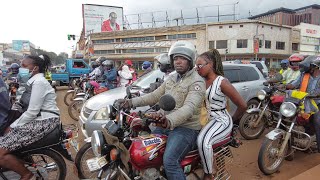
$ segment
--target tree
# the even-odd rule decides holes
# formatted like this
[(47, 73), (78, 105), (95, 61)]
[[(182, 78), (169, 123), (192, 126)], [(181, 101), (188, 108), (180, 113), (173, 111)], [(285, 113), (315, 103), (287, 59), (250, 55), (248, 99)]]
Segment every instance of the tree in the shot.
[(44, 50), (40, 49), (36, 49), (36, 51), (34, 55), (39, 55), (44, 54), (48, 55), (51, 60), (51, 61), (53, 65), (64, 64), (65, 60), (68, 58), (68, 54), (64, 52), (61, 52), (58, 56), (56, 53), (52, 52), (48, 52)]

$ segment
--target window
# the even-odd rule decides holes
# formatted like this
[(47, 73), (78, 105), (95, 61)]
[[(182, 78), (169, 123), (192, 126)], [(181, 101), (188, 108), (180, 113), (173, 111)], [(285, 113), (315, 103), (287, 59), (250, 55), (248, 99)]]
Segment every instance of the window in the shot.
[(265, 40), (265, 48), (267, 49), (271, 49), (271, 41), (267, 40)]
[(122, 39), (122, 42), (136, 42), (147, 41), (151, 41), (155, 40), (155, 37), (153, 36), (148, 36), (146, 37), (139, 37), (125, 38)]
[(297, 43), (292, 43), (292, 50), (294, 51), (298, 51), (299, 49), (299, 44)]
[(216, 41), (216, 49), (226, 49), (227, 47), (227, 40), (220, 40)]
[(281, 42), (277, 41), (276, 44), (276, 49), (280, 50), (284, 50), (285, 48), (285, 42)]
[(232, 28), (231, 24), (229, 27), (230, 28)]
[(169, 50), (169, 48), (155, 48), (155, 52), (168, 52)]
[(137, 49), (124, 49), (123, 48), (122, 53), (136, 53), (137, 51)]
[(141, 49), (137, 49), (137, 51), (135, 52), (142, 53), (154, 52), (154, 48), (145, 48)]
[(263, 40), (259, 40), (259, 48), (262, 48), (263, 46)]
[(242, 26), (244, 25), (240, 25), (240, 28), (244, 27)]
[(84, 63), (82, 62), (75, 62), (77, 61), (73, 62), (73, 68), (85, 68), (86, 67)]
[(239, 74), (240, 70), (238, 69), (224, 69), (224, 74), (226, 78), (231, 82), (229, 83), (235, 83), (240, 82), (240, 78)]
[(114, 39), (105, 39), (103, 40), (93, 40), (93, 44), (107, 44), (115, 42), (114, 41)]
[(247, 40), (245, 39), (241, 39), (243, 40), (237, 40), (237, 48), (247, 48)]
[(209, 41), (209, 49), (214, 49), (215, 47), (214, 43), (216, 42), (214, 41)]
[(113, 50), (95, 50), (94, 53), (97, 54), (113, 54), (116, 52)]
[(224, 26), (219, 26), (219, 29), (222, 29), (223, 27)]
[(161, 35), (163, 36), (155, 36), (155, 40), (162, 40), (166, 39), (166, 35)]
[(180, 34), (168, 35), (168, 39), (187, 39), (185, 38), (191, 39), (196, 38), (196, 33), (191, 33), (189, 34)]
[(258, 73), (255, 68), (251, 67), (241, 67), (240, 70), (241, 68), (240, 72), (242, 77), (245, 73), (246, 77), (245, 81), (252, 81), (259, 80), (260, 78)]

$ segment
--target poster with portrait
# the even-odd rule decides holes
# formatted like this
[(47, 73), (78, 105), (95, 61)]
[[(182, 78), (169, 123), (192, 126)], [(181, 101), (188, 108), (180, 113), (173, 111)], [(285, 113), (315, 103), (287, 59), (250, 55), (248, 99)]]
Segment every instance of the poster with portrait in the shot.
[(85, 32), (85, 36), (87, 36), (91, 33), (106, 32), (118, 31), (123, 29), (123, 8), (121, 7), (109, 6), (102, 5), (88, 4), (83, 4), (82, 6), (83, 18), (83, 27)]

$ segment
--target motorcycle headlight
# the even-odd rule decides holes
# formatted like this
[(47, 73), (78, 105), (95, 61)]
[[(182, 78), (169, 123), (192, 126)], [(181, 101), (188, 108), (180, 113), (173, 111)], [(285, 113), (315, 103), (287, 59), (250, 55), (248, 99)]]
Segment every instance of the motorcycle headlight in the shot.
[(266, 96), (266, 92), (263, 90), (259, 90), (261, 91), (258, 91), (257, 95), (258, 99), (262, 101), (263, 100), (264, 100)]
[(109, 106), (108, 106), (104, 108), (102, 108), (95, 114), (95, 118), (93, 119), (98, 120), (105, 120), (109, 119), (110, 111), (111, 111)]
[(103, 144), (104, 146), (104, 140), (102, 132), (100, 131), (94, 130), (96, 131), (93, 131), (91, 138), (92, 138), (91, 141), (91, 145), (93, 152), (97, 157), (101, 157), (102, 149)]
[(294, 104), (290, 102), (284, 102), (280, 107), (280, 113), (284, 116), (288, 118), (292, 117), (296, 114), (297, 106)]

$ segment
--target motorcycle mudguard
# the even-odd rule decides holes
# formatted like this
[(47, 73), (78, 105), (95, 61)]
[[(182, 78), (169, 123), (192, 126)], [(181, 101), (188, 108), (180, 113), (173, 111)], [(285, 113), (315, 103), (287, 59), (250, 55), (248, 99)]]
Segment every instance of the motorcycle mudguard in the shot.
[(85, 101), (85, 98), (83, 97), (78, 97), (73, 100), (74, 101)]
[(74, 90), (68, 90), (67, 93), (76, 91)]
[(64, 149), (61, 144), (59, 144), (50, 148), (52, 148), (52, 149), (64, 157), (68, 160), (72, 162), (74, 162), (74, 161), (71, 156), (67, 150), (68, 149)]
[(91, 139), (93, 138), (90, 137), (83, 140), (87, 143), (91, 143)]
[(85, 93), (79, 93), (77, 94), (75, 95), (77, 96), (85, 96)]
[(269, 133), (265, 135), (265, 137), (271, 140), (275, 140), (281, 137), (282, 136), (284, 136), (286, 132), (284, 130), (280, 129), (275, 129), (269, 132)]
[(257, 108), (250, 108), (252, 109), (248, 109), (245, 111), (249, 114), (256, 113), (260, 113), (261, 111), (261, 109)]

